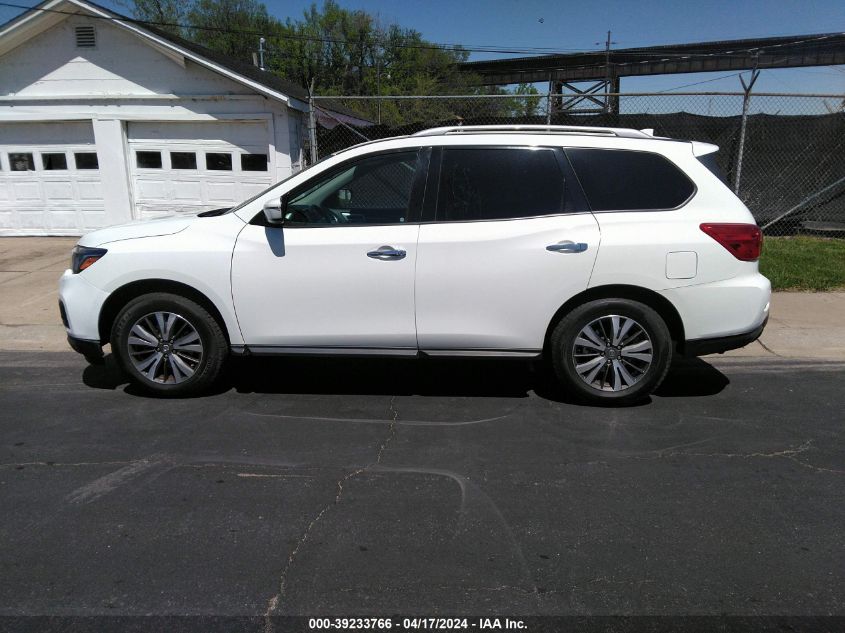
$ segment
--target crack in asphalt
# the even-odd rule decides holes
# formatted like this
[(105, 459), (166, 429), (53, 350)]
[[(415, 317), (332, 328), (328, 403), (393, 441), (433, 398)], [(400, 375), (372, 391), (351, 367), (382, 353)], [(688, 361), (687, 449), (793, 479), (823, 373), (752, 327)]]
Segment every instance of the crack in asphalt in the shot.
[(103, 466), (120, 465), (127, 466), (134, 462), (126, 459), (121, 461), (85, 462), (77, 462), (73, 463), (46, 461), (18, 462), (19, 463), (4, 463), (0, 464), (0, 469), (9, 468), (22, 468), (30, 466), (47, 467), (88, 467)]
[(756, 341), (764, 350), (775, 356), (782, 358), (784, 358), (784, 356), (776, 352), (770, 348), (759, 338)]
[(375, 460), (362, 467), (348, 473), (336, 482), (336, 492), (334, 500), (322, 508), (307, 526), (289, 555), (285, 566), (280, 575), (278, 593), (271, 597), (264, 614), (265, 624), (265, 633), (272, 633), (273, 629), (272, 617), (286, 593), (288, 576), (298, 553), (306, 543), (312, 531), (330, 509), (340, 503), (346, 482), (372, 468), (381, 464), (384, 453), (396, 435), (396, 424), (399, 414), (395, 406), (395, 394), (390, 401), (388, 411), (390, 416), (388, 432), (378, 448)]
[[(813, 445), (813, 439), (809, 439), (796, 446), (776, 451), (766, 452), (738, 453), (702, 453), (675, 451), (673, 447), (652, 452), (652, 455), (645, 455), (631, 456), (631, 458), (644, 460), (657, 459), (668, 457), (694, 457), (740, 459), (748, 459), (761, 458), (766, 459), (785, 458), (805, 468), (822, 473), (845, 474), (843, 470), (820, 467), (801, 460), (797, 456), (815, 449)], [(606, 463), (611, 460), (600, 460), (593, 463)], [(616, 459), (625, 459), (625, 457), (620, 457)]]

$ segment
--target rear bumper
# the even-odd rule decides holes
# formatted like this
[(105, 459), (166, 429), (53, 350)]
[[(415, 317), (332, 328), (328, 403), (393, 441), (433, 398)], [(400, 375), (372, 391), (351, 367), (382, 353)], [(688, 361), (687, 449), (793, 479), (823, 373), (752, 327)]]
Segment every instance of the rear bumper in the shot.
[(768, 314), (763, 322), (757, 327), (747, 332), (728, 336), (693, 340), (685, 342), (683, 352), (685, 356), (700, 356), (709, 354), (720, 353), (734, 349), (741, 348), (758, 339), (762, 333), (768, 321)]

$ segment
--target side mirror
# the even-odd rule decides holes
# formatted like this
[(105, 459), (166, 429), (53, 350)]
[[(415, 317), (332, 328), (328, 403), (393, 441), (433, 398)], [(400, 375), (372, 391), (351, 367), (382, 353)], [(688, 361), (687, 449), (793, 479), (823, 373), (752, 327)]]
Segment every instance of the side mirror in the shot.
[(272, 225), (280, 226), (284, 224), (284, 212), (287, 205), (287, 201), (285, 195), (281, 198), (274, 198), (265, 202), (263, 208), (263, 212), (268, 223)]

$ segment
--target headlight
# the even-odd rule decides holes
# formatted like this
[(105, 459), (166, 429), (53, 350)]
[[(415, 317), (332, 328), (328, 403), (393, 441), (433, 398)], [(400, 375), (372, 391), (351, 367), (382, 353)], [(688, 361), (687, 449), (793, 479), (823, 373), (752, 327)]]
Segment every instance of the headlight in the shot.
[(85, 247), (81, 246), (77, 246), (72, 250), (71, 266), (72, 272), (76, 274), (91, 266), (107, 253), (107, 249)]

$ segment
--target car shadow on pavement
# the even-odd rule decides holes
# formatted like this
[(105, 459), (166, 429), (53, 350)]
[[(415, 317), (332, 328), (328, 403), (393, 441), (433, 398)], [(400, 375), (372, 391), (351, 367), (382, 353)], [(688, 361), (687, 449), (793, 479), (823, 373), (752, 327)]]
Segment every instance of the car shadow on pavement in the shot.
[[(239, 393), (297, 394), (412, 395), (439, 397), (478, 397), (527, 398), (531, 392), (544, 399), (570, 404), (578, 404), (557, 385), (543, 363), (494, 359), (433, 359), (411, 360), (384, 359), (296, 358), (232, 358), (225, 376), (211, 395), (217, 395), (232, 390)], [(717, 369), (700, 358), (685, 359), (678, 357), (674, 362), (664, 382), (654, 395), (662, 398), (707, 396), (719, 393), (729, 384), (728, 378)], [(122, 387), (127, 394), (144, 397), (148, 394), (128, 382), (112, 355), (108, 355), (103, 365), (88, 365), (83, 373), (83, 383), (92, 388), (112, 390)], [(639, 404), (648, 404), (652, 399), (647, 399)]]

